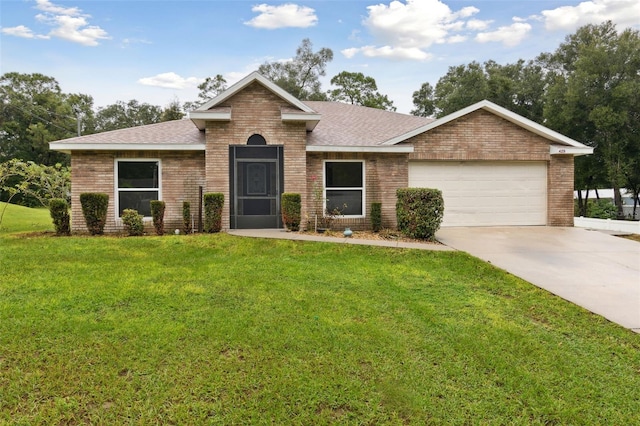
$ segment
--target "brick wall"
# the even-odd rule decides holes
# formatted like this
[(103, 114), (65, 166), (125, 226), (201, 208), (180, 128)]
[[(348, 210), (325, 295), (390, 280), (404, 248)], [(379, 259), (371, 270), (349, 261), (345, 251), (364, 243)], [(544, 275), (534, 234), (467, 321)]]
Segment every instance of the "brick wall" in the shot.
[[(337, 218), (332, 227), (339, 230), (349, 226), (352, 230), (362, 230), (371, 229), (370, 214), (370, 207), (372, 202), (382, 202), (382, 227), (395, 230), (397, 224), (395, 211), (396, 189), (408, 186), (408, 171), (407, 154), (393, 154), (317, 153), (307, 153), (307, 160), (308, 175), (307, 186), (307, 193), (312, 195), (314, 184), (312, 177), (316, 177), (317, 185), (322, 188), (324, 172), (323, 168), (324, 160), (364, 160), (365, 168), (365, 193), (364, 218)], [(313, 228), (314, 222), (314, 201), (310, 195), (307, 204), (307, 211), (311, 213), (305, 220), (303, 216), (304, 225)]]
[[(115, 202), (115, 160), (127, 158), (146, 159), (160, 159), (162, 175), (161, 180), (162, 189), (161, 198), (166, 202), (165, 221), (165, 228), (167, 232), (182, 228), (182, 201), (190, 201), (191, 209), (197, 221), (197, 213), (199, 193), (199, 186), (204, 186), (204, 153), (200, 152), (131, 151), (113, 152), (100, 152), (84, 151), (73, 153), (71, 160), (72, 174), (72, 230), (79, 232), (86, 231), (86, 225), (82, 213), (79, 197), (81, 192), (101, 192), (109, 194), (109, 203), (105, 233), (123, 231), (123, 225), (116, 219)], [(148, 222), (144, 227), (149, 232), (153, 232), (152, 223)]]
[[(305, 123), (283, 123), (281, 117), (281, 108), (290, 105), (286, 102), (256, 82), (227, 100), (223, 106), (230, 106), (232, 110), (231, 122), (208, 122), (206, 130), (206, 192), (222, 192), (225, 197), (222, 228), (228, 230), (230, 226), (229, 151), (229, 145), (245, 145), (250, 136), (258, 134), (264, 137), (268, 145), (284, 145), (284, 192), (301, 193), (303, 206), (306, 206), (306, 130)], [(303, 218), (306, 213), (303, 208)]]
[(480, 110), (469, 114), (426, 133), (415, 136), (405, 143), (414, 144), (415, 152), (409, 155), (409, 160), (447, 160), (462, 161), (466, 160), (487, 161), (503, 160), (508, 161), (545, 161), (547, 165), (547, 207), (548, 211), (547, 224), (551, 226), (573, 226), (573, 156), (550, 156), (549, 151), (549, 144), (548, 140), (491, 113)]

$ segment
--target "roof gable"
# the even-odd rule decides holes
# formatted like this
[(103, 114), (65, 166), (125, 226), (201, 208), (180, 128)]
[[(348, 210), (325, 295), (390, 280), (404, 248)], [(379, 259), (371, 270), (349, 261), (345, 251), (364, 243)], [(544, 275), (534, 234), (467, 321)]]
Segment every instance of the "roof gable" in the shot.
[(303, 121), (307, 123), (307, 128), (310, 132), (315, 127), (321, 118), (319, 114), (307, 105), (290, 94), (286, 91), (257, 72), (253, 72), (220, 94), (189, 113), (189, 117), (199, 129), (204, 129), (206, 121), (230, 121), (232, 113), (231, 109), (224, 106), (224, 102), (254, 83), (258, 83), (274, 94), (288, 103), (291, 107), (281, 111), (282, 121)]
[[(480, 109), (487, 111), (529, 131), (543, 137), (551, 142), (562, 145), (569, 148), (562, 149), (558, 149), (556, 153), (562, 153), (589, 154), (593, 152), (593, 149), (583, 144), (550, 129), (511, 111), (487, 100), (483, 100), (425, 125), (421, 127), (395, 137), (385, 142), (384, 145), (394, 145), (405, 141), (410, 138), (431, 130), (441, 126)], [(570, 149), (575, 147), (575, 151)]]

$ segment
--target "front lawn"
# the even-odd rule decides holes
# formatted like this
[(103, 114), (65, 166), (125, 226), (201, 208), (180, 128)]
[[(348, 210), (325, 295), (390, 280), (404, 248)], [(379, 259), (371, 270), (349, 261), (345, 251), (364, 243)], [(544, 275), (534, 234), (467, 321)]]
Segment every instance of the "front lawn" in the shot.
[(0, 423), (23, 424), (434, 424), (630, 424), (637, 420), (640, 391), (640, 336), (622, 328), (463, 253), (389, 249), (364, 246), (293, 241), (245, 239), (224, 234), (212, 235), (149, 237), (63, 237), (3, 234), (0, 238)]

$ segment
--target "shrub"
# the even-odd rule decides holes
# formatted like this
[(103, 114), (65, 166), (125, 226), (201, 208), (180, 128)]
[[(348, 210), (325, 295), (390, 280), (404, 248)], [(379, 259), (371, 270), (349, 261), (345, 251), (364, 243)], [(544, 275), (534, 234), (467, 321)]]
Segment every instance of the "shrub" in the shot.
[(151, 200), (150, 203), (151, 213), (154, 227), (156, 234), (160, 236), (164, 234), (164, 216), (166, 205), (164, 201), (158, 200)]
[(133, 209), (124, 209), (121, 218), (129, 236), (140, 236), (144, 234), (143, 215), (139, 214), (137, 210)]
[(441, 191), (436, 189), (424, 188), (399, 188), (397, 192), (396, 214), (397, 214), (398, 229), (405, 235), (411, 238), (433, 240), (436, 232), (439, 228), (443, 219), (444, 205)]
[(281, 210), (282, 220), (287, 229), (291, 231), (298, 231), (300, 226), (301, 218), (301, 195), (297, 193), (282, 193)]
[(182, 213), (183, 221), (183, 233), (188, 234), (192, 232), (192, 225), (191, 214), (190, 203), (187, 201), (183, 201), (183, 215)]
[(205, 216), (204, 223), (204, 232), (212, 233), (221, 231), (222, 227), (222, 211), (224, 203), (224, 194), (220, 193), (205, 193), (203, 197), (204, 199), (204, 212)]
[(49, 206), (50, 213), (57, 235), (70, 235), (70, 222), (69, 207), (67, 201), (64, 199), (58, 198), (50, 199)]
[(98, 235), (103, 234), (106, 221), (109, 197), (108, 194), (100, 193), (82, 193), (80, 196), (80, 200), (82, 211), (88, 230), (91, 235)]
[(587, 206), (587, 217), (603, 219), (617, 219), (618, 210), (615, 204), (611, 200), (607, 199), (597, 199), (589, 202)]
[(381, 204), (381, 202), (372, 202), (371, 205), (371, 223), (373, 232), (378, 233), (382, 228)]

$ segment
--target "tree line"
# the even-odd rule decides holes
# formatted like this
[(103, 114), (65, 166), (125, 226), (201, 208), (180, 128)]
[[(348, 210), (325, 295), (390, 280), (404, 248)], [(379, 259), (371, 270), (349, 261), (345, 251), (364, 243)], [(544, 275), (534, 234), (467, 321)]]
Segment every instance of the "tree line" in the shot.
[[(640, 192), (640, 62), (640, 33), (631, 29), (618, 30), (611, 21), (597, 25), (586, 25), (567, 37), (554, 52), (545, 52), (530, 60), (521, 59), (512, 64), (500, 64), (492, 60), (451, 66), (434, 86), (426, 81), (412, 94), (414, 116), (442, 117), (481, 100), (487, 99), (514, 112), (595, 148), (594, 155), (575, 158), (575, 189), (614, 188), (619, 214), (623, 213), (619, 188), (625, 187), (633, 191), (636, 201)], [(177, 98), (164, 107), (143, 103), (133, 99), (95, 109), (90, 94), (64, 94), (54, 78), (40, 74), (5, 73), (0, 79), (0, 163), (16, 158), (46, 165), (68, 164), (67, 155), (49, 151), (48, 142), (69, 137), (183, 118), (185, 114), (226, 89), (227, 83), (222, 75), (211, 76), (198, 86), (198, 99), (181, 104)], [(332, 49), (324, 47), (315, 52), (310, 39), (303, 39), (292, 60), (284, 62), (265, 62), (257, 71), (299, 99), (343, 102), (392, 111), (397, 110), (388, 96), (379, 92), (375, 79), (358, 72), (343, 71), (330, 79), (332, 90), (323, 90), (320, 78), (326, 76), (326, 66), (333, 58)], [(579, 198), (579, 206), (582, 213), (586, 212), (586, 200)]]

